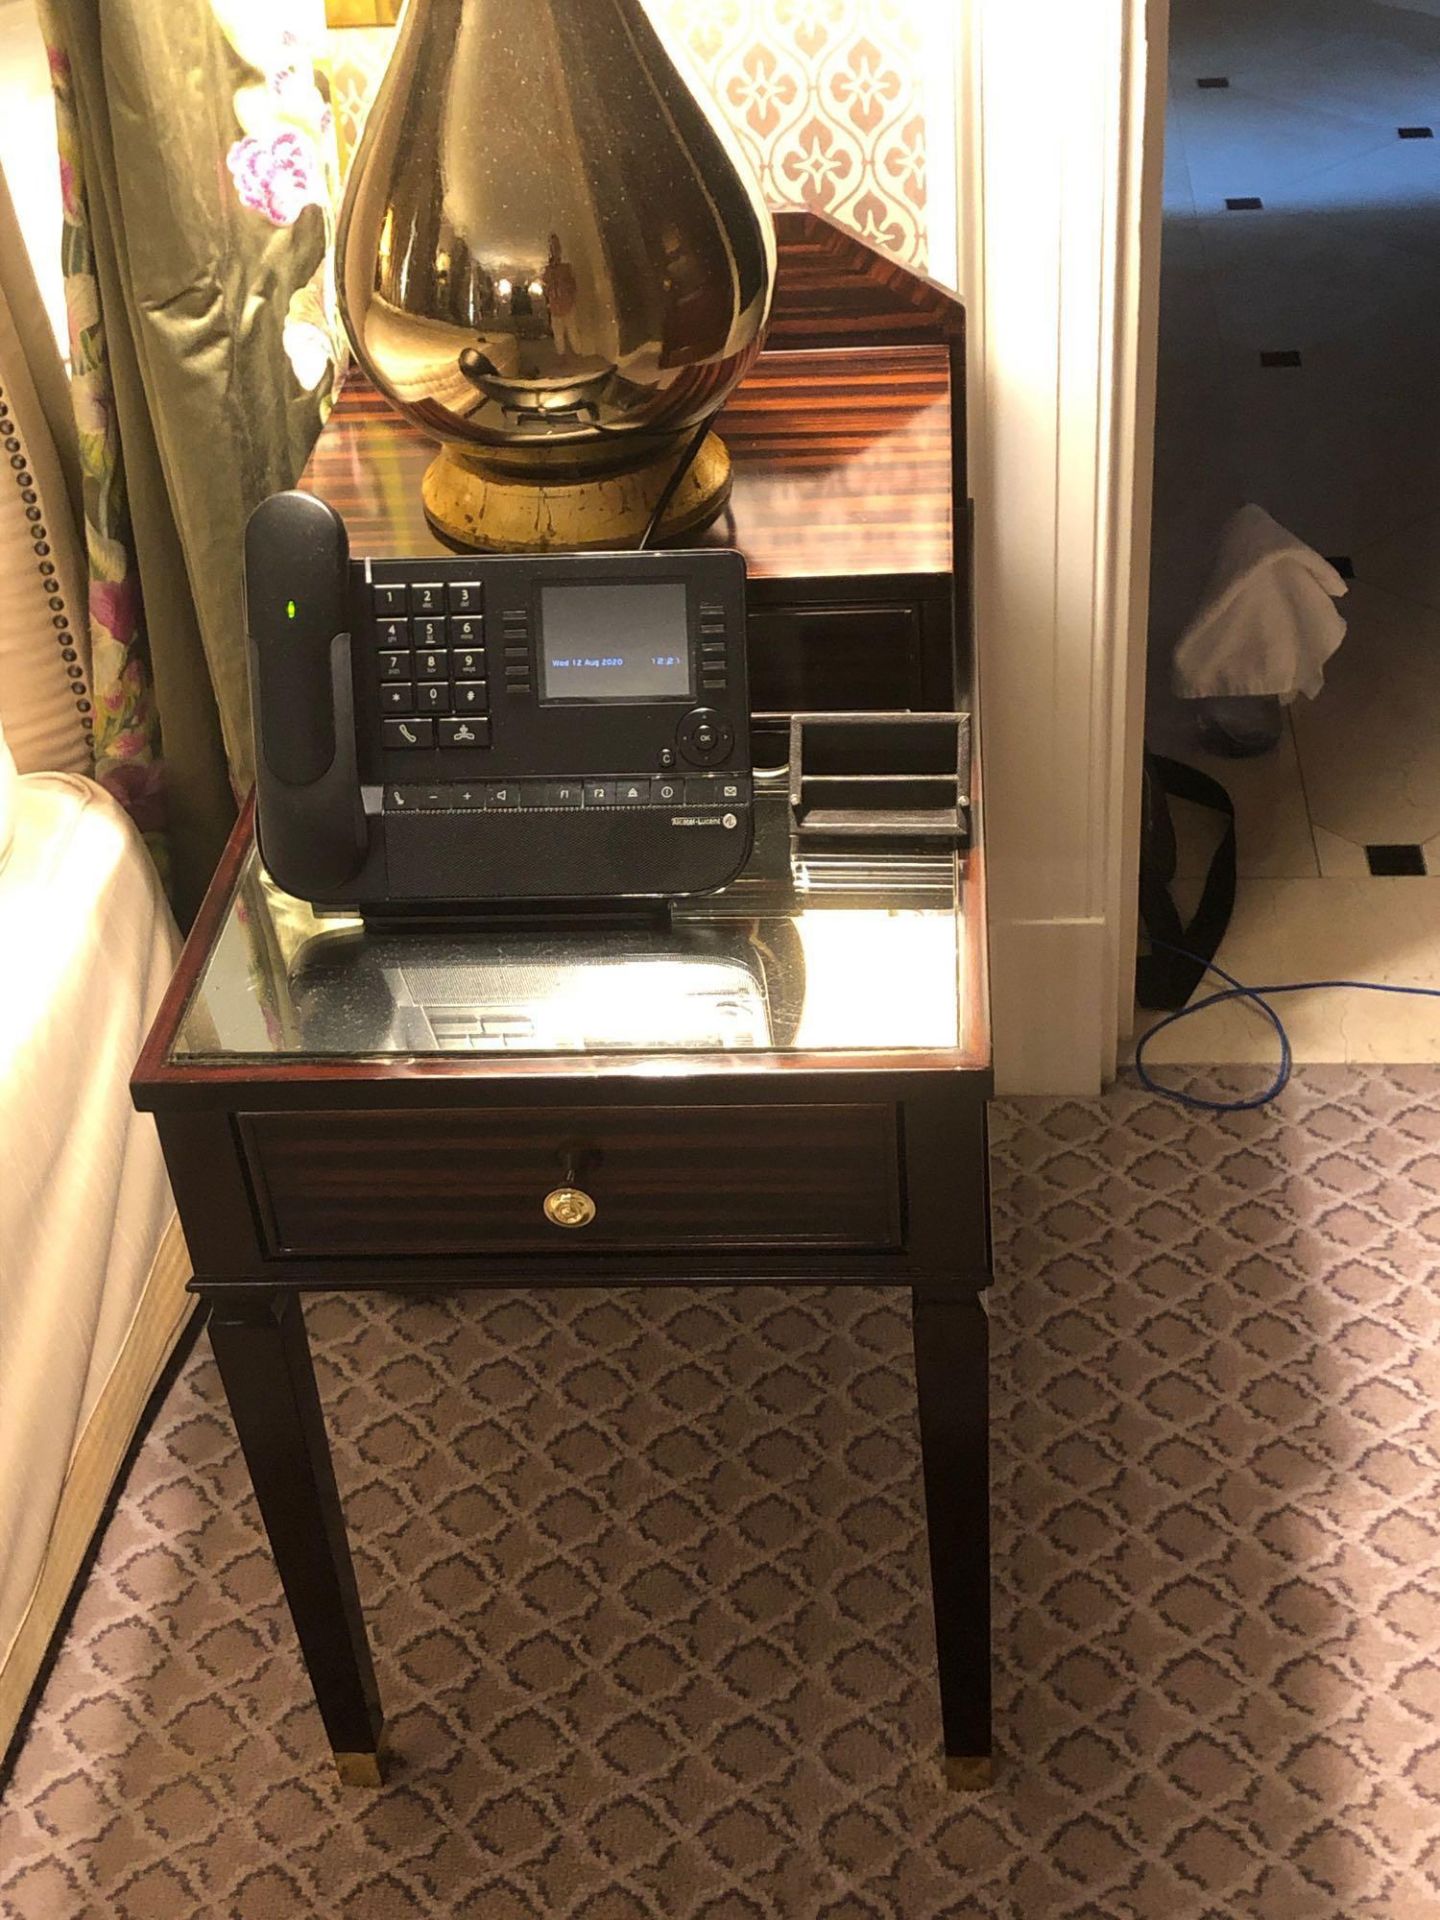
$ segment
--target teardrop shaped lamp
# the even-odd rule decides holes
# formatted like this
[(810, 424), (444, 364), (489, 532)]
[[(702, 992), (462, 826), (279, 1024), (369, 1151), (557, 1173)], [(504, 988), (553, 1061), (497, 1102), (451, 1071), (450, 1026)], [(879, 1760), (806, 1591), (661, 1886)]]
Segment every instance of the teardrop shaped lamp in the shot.
[[(761, 351), (776, 269), (773, 223), (753, 179), (672, 63), (638, 0), (411, 0), (346, 186), (336, 242), (341, 307), (357, 358), (375, 384), (412, 421), (443, 443), (422, 484), (426, 512), (439, 533), (460, 546), (529, 551), (634, 545), (690, 443)], [(729, 455), (708, 434), (661, 522), (661, 538), (706, 524), (730, 490)]]

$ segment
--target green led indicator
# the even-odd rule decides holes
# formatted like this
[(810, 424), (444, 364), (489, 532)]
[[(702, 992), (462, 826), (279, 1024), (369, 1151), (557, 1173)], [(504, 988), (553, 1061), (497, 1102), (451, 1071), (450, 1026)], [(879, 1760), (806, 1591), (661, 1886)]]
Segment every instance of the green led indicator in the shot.
[(287, 600), (286, 605), (286, 611), (288, 619), (292, 621), (296, 619), (297, 615), (297, 602), (292, 598)]

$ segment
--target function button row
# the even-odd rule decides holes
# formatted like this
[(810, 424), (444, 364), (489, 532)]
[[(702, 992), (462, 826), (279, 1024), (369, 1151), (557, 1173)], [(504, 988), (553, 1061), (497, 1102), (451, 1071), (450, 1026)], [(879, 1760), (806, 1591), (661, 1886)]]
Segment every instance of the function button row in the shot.
[(454, 614), (478, 614), (483, 607), (483, 587), (479, 581), (452, 581), (445, 582), (377, 582), (373, 589), (374, 612), (381, 617), (400, 617), (407, 613), (431, 615), (447, 612)]
[(430, 647), (483, 647), (485, 623), (480, 615), (453, 615), (447, 616), (418, 616), (412, 619), (391, 616), (379, 617), (376, 623), (378, 644), (383, 649), (408, 647), (412, 645)]
[(679, 781), (644, 778), (594, 781), (546, 780), (390, 786), (386, 790), (386, 810), (457, 810), (531, 808), (554, 809), (606, 808), (614, 806), (738, 805), (750, 799), (749, 779)]
[(456, 719), (415, 718), (411, 719), (388, 719), (382, 722), (382, 744), (388, 750), (414, 751), (432, 749), (438, 745), (443, 748), (488, 748), (491, 743), (491, 724), (488, 718)]

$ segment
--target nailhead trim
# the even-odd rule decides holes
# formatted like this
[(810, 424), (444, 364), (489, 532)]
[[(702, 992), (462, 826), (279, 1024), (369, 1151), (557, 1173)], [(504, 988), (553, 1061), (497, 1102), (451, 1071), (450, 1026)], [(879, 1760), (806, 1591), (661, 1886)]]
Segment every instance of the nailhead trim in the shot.
[(87, 738), (93, 737), (94, 721), (87, 688), (70, 627), (64, 595), (58, 589), (55, 564), (48, 558), (51, 552), (36, 489), (16, 427), (6, 401), (5, 389), (0, 385), (0, 438), (9, 460), (30, 527), (31, 546), (40, 562), (39, 570), (73, 698)]

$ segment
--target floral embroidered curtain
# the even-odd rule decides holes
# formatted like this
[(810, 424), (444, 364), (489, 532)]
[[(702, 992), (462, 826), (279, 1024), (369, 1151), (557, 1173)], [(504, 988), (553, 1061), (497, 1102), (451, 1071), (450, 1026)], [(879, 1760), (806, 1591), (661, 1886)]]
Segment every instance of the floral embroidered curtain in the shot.
[(184, 916), (198, 901), (251, 768), (241, 592), (241, 534), (251, 506), (296, 478), (327, 412), (344, 350), (331, 269), (336, 180), (321, 0), (41, 0), (57, 101), (64, 199), (63, 258), (71, 339), (72, 390), (82, 458), (97, 718), (97, 773), (155, 840), (169, 837), (177, 907)]

